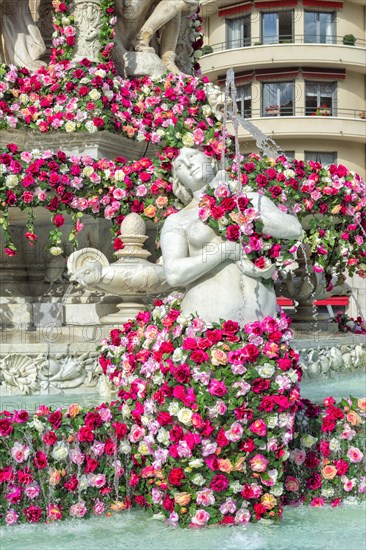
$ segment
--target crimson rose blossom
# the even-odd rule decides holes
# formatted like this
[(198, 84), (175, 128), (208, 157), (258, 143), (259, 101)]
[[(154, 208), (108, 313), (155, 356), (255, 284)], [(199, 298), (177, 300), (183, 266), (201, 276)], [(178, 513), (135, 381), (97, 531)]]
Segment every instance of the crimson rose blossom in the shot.
[(168, 478), (168, 482), (172, 485), (181, 486), (181, 482), (185, 477), (183, 470), (179, 468), (173, 468), (170, 472)]
[(222, 474), (216, 474), (210, 483), (210, 487), (213, 491), (217, 492), (221, 492), (226, 490), (228, 488), (229, 482), (226, 476)]

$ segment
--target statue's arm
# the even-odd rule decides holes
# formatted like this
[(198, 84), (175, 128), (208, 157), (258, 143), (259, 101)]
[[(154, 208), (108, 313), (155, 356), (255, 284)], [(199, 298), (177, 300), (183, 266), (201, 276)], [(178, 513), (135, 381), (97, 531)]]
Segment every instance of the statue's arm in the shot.
[(248, 196), (251, 200), (254, 207), (259, 211), (261, 220), (264, 224), (263, 233), (268, 234), (276, 238), (281, 238), (291, 240), (301, 239), (302, 229), (300, 222), (294, 215), (285, 213), (281, 210), (267, 197), (258, 193), (249, 193)]
[(209, 272), (223, 262), (227, 260), (238, 261), (240, 256), (238, 244), (226, 242), (220, 243), (202, 243), (202, 248), (201, 253), (195, 256), (189, 256), (189, 252), (188, 245), (184, 230), (177, 225), (171, 223), (170, 219), (165, 222), (161, 237), (161, 245), (163, 256), (163, 262), (166, 280), (173, 287), (184, 286), (198, 279), (202, 276)]

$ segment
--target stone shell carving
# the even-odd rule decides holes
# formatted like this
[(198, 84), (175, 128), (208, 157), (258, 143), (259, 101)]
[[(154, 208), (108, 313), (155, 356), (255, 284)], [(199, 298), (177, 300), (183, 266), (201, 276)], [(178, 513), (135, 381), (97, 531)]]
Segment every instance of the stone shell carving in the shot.
[(0, 359), (0, 367), (1, 393), (10, 395), (15, 394), (19, 394), (24, 395), (36, 393), (40, 390), (39, 374), (47, 365), (46, 357), (41, 354), (35, 357), (21, 354), (8, 354)]
[(362, 343), (354, 345), (354, 344), (338, 346), (300, 349), (300, 362), (304, 372), (304, 378), (313, 378), (325, 376), (331, 377), (340, 372), (348, 372), (357, 369), (366, 368), (366, 345)]

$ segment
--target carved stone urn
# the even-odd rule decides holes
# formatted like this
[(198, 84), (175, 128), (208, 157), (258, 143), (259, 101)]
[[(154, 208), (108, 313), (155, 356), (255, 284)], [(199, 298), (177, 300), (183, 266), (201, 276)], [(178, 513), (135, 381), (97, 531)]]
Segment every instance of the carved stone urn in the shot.
[(101, 324), (117, 324), (125, 322), (134, 317), (142, 309), (146, 306), (146, 296), (167, 293), (171, 289), (165, 279), (164, 270), (162, 265), (150, 263), (147, 259), (150, 254), (143, 246), (147, 238), (145, 223), (137, 213), (130, 213), (124, 220), (121, 225), (120, 237), (124, 245), (123, 249), (116, 251), (118, 260), (110, 264), (106, 257), (101, 251), (91, 248), (85, 248), (71, 254), (68, 260), (67, 265), (70, 276), (70, 281), (77, 283), (90, 290), (97, 290), (120, 297), (124, 300), (116, 306), (119, 311), (100, 318)]

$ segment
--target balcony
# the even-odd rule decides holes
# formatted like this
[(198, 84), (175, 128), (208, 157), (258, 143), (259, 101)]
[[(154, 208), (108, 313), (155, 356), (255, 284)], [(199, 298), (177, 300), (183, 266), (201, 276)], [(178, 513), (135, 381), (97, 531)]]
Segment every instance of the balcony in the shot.
[[(261, 131), (270, 136), (275, 136), (275, 138), (315, 138), (325, 138), (328, 140), (343, 140), (360, 143), (364, 143), (366, 130), (366, 120), (362, 117), (366, 116), (364, 112), (356, 109), (337, 109), (337, 116), (329, 115), (311, 115), (305, 108), (296, 108), (295, 115), (289, 116), (279, 110), (277, 114), (263, 112), (259, 110), (248, 111), (243, 113), (245, 117), (256, 125)], [(248, 139), (248, 132), (240, 127), (239, 137)]]
[(203, 73), (209, 75), (212, 81), (226, 73), (227, 67), (231, 67), (237, 72), (258, 68), (270, 68), (279, 63), (282, 67), (308, 65), (315, 67), (325, 67), (341, 68), (366, 75), (365, 52), (366, 40), (357, 38), (354, 46), (343, 44), (343, 37), (337, 36), (329, 37), (330, 43), (306, 43), (304, 35), (297, 35), (293, 38), (284, 36), (280, 37), (278, 43), (262, 44), (260, 38), (245, 39), (241, 42), (237, 40), (230, 43), (224, 42), (210, 45), (212, 52), (202, 56), (200, 62)]

